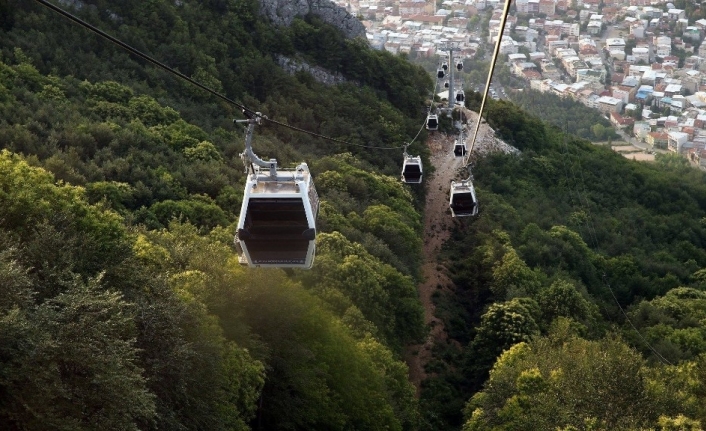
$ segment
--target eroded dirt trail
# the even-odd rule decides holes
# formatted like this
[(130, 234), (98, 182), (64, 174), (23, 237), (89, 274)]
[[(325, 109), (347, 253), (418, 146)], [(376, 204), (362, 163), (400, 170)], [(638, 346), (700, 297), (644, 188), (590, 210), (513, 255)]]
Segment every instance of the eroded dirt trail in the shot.
[[(407, 346), (405, 357), (408, 364), (410, 381), (416, 386), (418, 394), (422, 381), (427, 377), (425, 366), (432, 358), (434, 344), (446, 340), (447, 336), (442, 321), (435, 316), (435, 308), (432, 297), (435, 291), (454, 288), (452, 281), (448, 278), (445, 268), (437, 259), (443, 243), (448, 240), (455, 221), (450, 215), (449, 206), (449, 191), (451, 181), (461, 179), (459, 172), (463, 160), (454, 156), (453, 147), (456, 136), (450, 136), (440, 133), (433, 133), (426, 142), (432, 153), (431, 161), (435, 169), (434, 175), (424, 177), (428, 184), (424, 221), (424, 236), (422, 280), (418, 287), (419, 296), (424, 308), (425, 323), (430, 327), (430, 331), (424, 343)], [(473, 154), (482, 154), (488, 151), (494, 151), (501, 142), (495, 139), (493, 131), (487, 125), (482, 124)], [(469, 129), (467, 133), (467, 145), (469, 149), (472, 132), (471, 125), (475, 126), (478, 114), (469, 110), (464, 110), (468, 119)]]

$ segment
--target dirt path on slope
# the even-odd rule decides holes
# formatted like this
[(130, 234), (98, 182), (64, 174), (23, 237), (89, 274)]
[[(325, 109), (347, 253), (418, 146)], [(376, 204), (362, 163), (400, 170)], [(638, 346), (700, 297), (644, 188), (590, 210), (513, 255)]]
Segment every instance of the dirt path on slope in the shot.
[[(458, 173), (463, 160), (454, 156), (453, 147), (456, 136), (450, 136), (435, 132), (428, 138), (427, 143), (431, 151), (431, 161), (435, 169), (434, 175), (424, 177), (428, 184), (424, 221), (424, 236), (422, 280), (418, 287), (419, 296), (423, 306), (425, 322), (429, 327), (430, 331), (424, 343), (407, 346), (405, 358), (409, 368), (409, 377), (419, 393), (421, 382), (428, 376), (424, 368), (432, 358), (434, 344), (447, 340), (443, 321), (435, 316), (435, 308), (432, 297), (435, 291), (455, 288), (447, 275), (444, 266), (437, 259), (443, 243), (448, 240), (455, 220), (451, 217), (448, 204), (450, 184), (453, 179), (462, 179)], [(493, 129), (482, 123), (474, 150), (476, 156), (501, 149), (503, 143), (495, 139)], [(469, 148), (473, 130), (478, 114), (469, 110), (464, 110), (470, 123), (466, 133), (468, 149)]]

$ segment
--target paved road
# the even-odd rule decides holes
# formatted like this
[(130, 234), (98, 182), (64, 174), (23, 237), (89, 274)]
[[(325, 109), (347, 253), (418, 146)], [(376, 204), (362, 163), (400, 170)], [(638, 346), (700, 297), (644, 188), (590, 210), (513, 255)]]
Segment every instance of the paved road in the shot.
[(637, 148), (644, 150), (653, 151), (653, 148), (650, 144), (638, 141), (636, 138), (630, 136), (623, 131), (616, 128), (616, 133), (621, 136), (623, 140), (631, 144)]

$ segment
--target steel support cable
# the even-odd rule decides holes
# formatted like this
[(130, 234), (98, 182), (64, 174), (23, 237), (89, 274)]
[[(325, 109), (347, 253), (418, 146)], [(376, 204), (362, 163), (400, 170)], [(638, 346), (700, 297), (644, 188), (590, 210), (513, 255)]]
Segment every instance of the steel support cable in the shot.
[(418, 131), (414, 137), (410, 142), (405, 145), (406, 146), (412, 145), (416, 140), (424, 129), (428, 121), (428, 117), (431, 113), (434, 106), (434, 98), (436, 94), (436, 90), (438, 86), (439, 81), (438, 74), (435, 78), (433, 88), (431, 92), (431, 103), (429, 108), (427, 111), (427, 115), (424, 119), (424, 121)]
[(347, 145), (356, 146), (365, 148), (387, 150), (397, 150), (403, 148), (404, 144), (392, 147), (371, 145), (354, 143), (334, 138), (274, 120), (267, 117), (249, 108), (206, 86), (146, 54), (85, 21), (53, 4), (46, 0), (34, 0), (37, 2), (60, 15), (93, 32), (122, 48), (132, 54), (180, 78), (222, 100), (241, 109), (246, 116), (258, 116), (264, 121), (283, 127), (329, 141)]
[[(578, 172), (580, 176), (579, 178), (571, 168), (572, 177), (573, 176), (579, 205), (583, 207), (587, 214), (587, 219), (586, 224), (588, 231), (588, 236), (593, 245), (594, 249), (598, 250), (599, 243), (594, 222), (594, 218), (590, 208), (590, 203), (587, 197), (586, 183), (580, 161), (580, 157), (577, 156)], [(652, 345), (635, 325), (619, 301), (613, 289), (607, 279), (608, 275), (604, 272), (602, 275), (602, 281), (610, 293), (612, 298), (627, 322), (637, 334), (640, 339), (660, 360), (663, 364), (674, 365), (666, 358)], [(564, 162), (569, 159), (570, 151), (564, 136), (564, 154), (568, 156), (564, 158)], [(566, 168), (567, 174), (567, 181), (569, 168)], [(580, 189), (583, 189), (583, 195)], [(566, 184), (571, 187), (570, 183)]]
[(482, 119), (482, 114), (483, 114), (496, 62), (499, 54), (500, 46), (503, 36), (505, 28), (506, 18), (508, 17), (511, 0), (505, 0), (504, 8), (502, 14), (497, 42), (496, 43), (493, 55), (491, 61), (485, 89), (482, 100), (481, 106), (479, 112), (478, 119), (472, 139), (470, 148), (465, 157), (463, 165), (467, 167), (470, 160), (470, 156), (474, 148)]
[(410, 142), (405, 145), (406, 146), (412, 145), (416, 140), (419, 136), (424, 128), (425, 128), (428, 117), (428, 114), (427, 117), (425, 117), (424, 121), (416, 134)]

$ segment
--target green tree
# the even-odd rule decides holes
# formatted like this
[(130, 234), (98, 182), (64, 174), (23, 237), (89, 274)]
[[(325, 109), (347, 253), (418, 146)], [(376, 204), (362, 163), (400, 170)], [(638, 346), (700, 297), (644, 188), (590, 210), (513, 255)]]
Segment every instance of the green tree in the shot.
[(585, 325), (588, 329), (594, 327), (598, 314), (598, 308), (585, 297), (586, 293), (579, 290), (573, 283), (563, 280), (557, 280), (548, 288), (543, 290), (539, 293), (537, 301), (542, 312), (542, 319), (547, 326), (560, 317), (570, 318)]
[(472, 374), (472, 379), (477, 382), (481, 382), (485, 380), (488, 372), (499, 355), (507, 349), (518, 343), (529, 341), (532, 337), (539, 334), (539, 327), (537, 323), (539, 311), (535, 302), (527, 298), (515, 298), (509, 301), (494, 303), (489, 306), (487, 311), (482, 316), (474, 338), (466, 350), (466, 365)]
[(538, 274), (530, 269), (511, 246), (506, 245), (504, 254), (500, 260), (496, 262), (493, 272), (493, 282), (491, 289), (498, 298), (511, 299), (514, 297), (534, 296), (539, 290), (541, 282)]
[(569, 323), (560, 321), (554, 332), (547, 338), (538, 338), (528, 343), (522, 343), (505, 352), (494, 366), (484, 390), (472, 398), (467, 407), (467, 421), (463, 429), (470, 430), (495, 429), (556, 429), (568, 427), (583, 428), (587, 422), (594, 422), (600, 428), (639, 429), (656, 423), (661, 409), (654, 396), (650, 395), (650, 387), (645, 375), (645, 361), (636, 353), (619, 340), (608, 338), (593, 342), (580, 339), (566, 331)]
[[(692, 288), (681, 287), (670, 290), (666, 295), (647, 301), (642, 301), (629, 311), (629, 315), (632, 321), (649, 341), (657, 344), (657, 348), (669, 359), (675, 361), (693, 358), (706, 352), (706, 327), (701, 323), (706, 316), (706, 293)], [(626, 336), (633, 337), (630, 331), (626, 330)], [(636, 341), (635, 345), (641, 345)]]
[(595, 124), (591, 127), (591, 131), (595, 137), (599, 140), (602, 140), (605, 136), (606, 131), (604, 126), (600, 124)]
[[(3, 407), (0, 412), (0, 422), (11, 428), (46, 429), (86, 428), (91, 429), (139, 429), (156, 419), (154, 396), (148, 390), (143, 371), (138, 365), (138, 350), (135, 345), (134, 309), (116, 293), (103, 291), (97, 279), (84, 284), (75, 278), (65, 292), (37, 306), (25, 303), (21, 309), (15, 298), (15, 307), (7, 308), (9, 298), (4, 298), (0, 318), (0, 329), (2, 344), (0, 367), (3, 371), (0, 385), (3, 389)], [(10, 289), (24, 287), (17, 294), (31, 295), (28, 283), (10, 262), (3, 261), (3, 277), (7, 282), (8, 270), (15, 272)]]
[(210, 161), (208, 160), (221, 161), (222, 158), (216, 147), (211, 143), (207, 141), (200, 142), (194, 147), (185, 148), (184, 152), (188, 160), (197, 160)]

